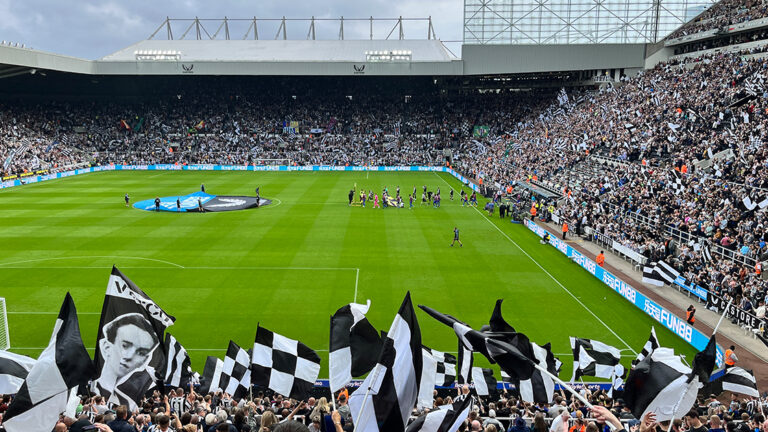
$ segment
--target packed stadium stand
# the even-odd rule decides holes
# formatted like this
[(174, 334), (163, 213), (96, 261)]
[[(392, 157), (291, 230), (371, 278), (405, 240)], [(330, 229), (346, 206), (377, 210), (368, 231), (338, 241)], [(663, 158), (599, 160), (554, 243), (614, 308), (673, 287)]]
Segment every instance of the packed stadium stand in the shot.
[[(33, 173), (62, 171), (84, 166), (118, 164), (265, 164), (274, 159), (300, 165), (449, 165), (479, 185), (488, 197), (512, 203), (515, 215), (537, 208), (535, 220), (570, 225), (569, 235), (596, 242), (637, 264), (638, 269), (663, 260), (678, 270), (685, 280), (729, 301), (762, 322), (753, 332), (764, 339), (765, 305), (768, 300), (768, 284), (761, 266), (768, 258), (768, 25), (765, 1), (722, 0), (659, 42), (667, 51), (663, 61), (644, 60), (648, 68), (604, 68), (545, 71), (531, 75), (442, 74), (447, 70), (463, 71), (460, 61), (432, 41), (397, 48), (436, 64), (437, 74), (422, 69), (412, 75), (390, 76), (385, 71), (365, 76), (359, 66), (341, 76), (187, 76), (164, 74), (85, 73), (39, 68), (24, 64), (0, 81), (0, 174), (8, 181)], [(136, 423), (164, 423), (221, 422), (211, 411), (215, 403), (230, 410), (237, 431), (262, 430), (278, 421), (273, 414), (298, 417), (319, 431), (317, 419), (331, 411), (325, 398), (299, 406), (297, 401), (261, 396), (246, 405), (220, 394), (208, 399), (180, 390), (170, 398), (181, 404), (184, 414), (170, 420), (155, 410), (169, 399), (147, 402)], [(604, 417), (600, 424), (614, 420), (603, 413), (588, 412), (579, 401), (569, 408), (561, 395), (548, 407), (525, 403), (504, 393), (483, 405), (463, 430), (543, 432), (562, 411), (576, 412), (570, 422), (583, 432), (581, 417)], [(728, 421), (745, 416), (751, 430), (768, 428), (759, 408), (768, 404), (764, 398), (745, 404), (720, 405), (702, 399), (691, 416), (722, 416)], [(102, 60), (103, 64), (132, 62), (136, 52), (157, 49), (150, 43), (130, 47)], [(98, 398), (86, 400), (85, 408), (91, 420), (107, 422), (115, 417)], [(345, 67), (366, 62), (330, 48), (309, 63), (337, 53)], [(612, 405), (621, 421), (633, 418), (619, 399)], [(602, 392), (585, 394), (593, 402), (609, 398)], [(188, 51), (195, 41), (186, 41), (173, 49)], [(435, 405), (455, 401), (443, 393)], [(356, 51), (377, 49), (361, 43)], [(204, 55), (215, 42), (210, 42), (199, 51)], [(718, 431), (720, 417), (709, 426)], [(747, 24), (745, 31), (731, 28)]]

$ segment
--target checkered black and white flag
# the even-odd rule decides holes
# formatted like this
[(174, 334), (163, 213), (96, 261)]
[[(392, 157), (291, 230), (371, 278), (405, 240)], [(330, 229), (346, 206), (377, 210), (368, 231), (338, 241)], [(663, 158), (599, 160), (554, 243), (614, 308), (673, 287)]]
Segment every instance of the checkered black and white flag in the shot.
[(301, 400), (305, 398), (317, 379), (320, 371), (320, 359), (317, 353), (299, 341), (291, 339), (259, 326), (258, 327), (252, 354), (251, 365), (253, 384), (269, 388), (281, 395)]
[(35, 359), (25, 356), (5, 351), (0, 350), (0, 394), (16, 394), (36, 361)]
[(239, 399), (243, 397), (247, 394), (251, 384), (250, 353), (242, 348), (232, 341), (230, 341), (221, 371), (220, 383), (219, 386), (227, 393), (235, 399)]
[(686, 191), (686, 187), (683, 180), (683, 174), (673, 169), (673, 178), (671, 182), (670, 181), (670, 186), (673, 190), (675, 194), (679, 194)]
[(93, 363), (82, 341), (75, 305), (69, 293), (67, 293), (54, 326), (54, 330), (48, 345), (32, 367), (17, 394), (5, 413), (3, 420), (3, 427), (8, 432), (51, 431), (59, 418), (59, 414), (67, 411), (70, 390), (86, 384), (95, 372)]
[(436, 359), (436, 385), (439, 386), (448, 387), (453, 385), (456, 379), (456, 370), (457, 360), (456, 356), (429, 348), (425, 346), (424, 349), (428, 351), (432, 357)]
[(577, 338), (571, 337), (570, 340), (574, 358), (573, 377), (571, 381), (576, 381), (582, 376), (590, 376), (604, 378), (610, 378), (623, 375), (623, 368), (619, 363), (621, 359), (621, 352), (616, 348), (595, 340)]
[(383, 348), (377, 364), (364, 381), (359, 389), (350, 396), (349, 403), (356, 432), (393, 432), (404, 431), (412, 410), (417, 403), (420, 386), (423, 360), (420, 327), (408, 292), (384, 340)]
[(165, 377), (165, 384), (169, 386), (178, 387), (186, 386), (193, 375), (191, 368), (191, 364), (189, 356), (187, 352), (184, 348), (170, 333), (166, 333), (165, 344), (167, 355), (167, 363)]

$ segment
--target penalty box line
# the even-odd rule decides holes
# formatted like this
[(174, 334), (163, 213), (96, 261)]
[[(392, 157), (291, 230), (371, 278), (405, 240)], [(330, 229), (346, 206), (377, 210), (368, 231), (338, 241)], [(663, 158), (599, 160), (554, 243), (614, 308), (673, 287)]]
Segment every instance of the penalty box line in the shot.
[[(601, 324), (633, 353), (637, 354), (627, 342), (622, 338), (596, 314), (549, 272), (535, 259), (530, 255), (516, 242), (512, 239), (494, 223), (483, 215), (477, 208), (473, 206), (473, 209), (485, 220), (515, 246), (550, 278), (579, 304)], [(450, 184), (442, 177), (435, 172), (433, 172), (435, 175), (448, 185), (448, 187), (454, 190)]]
[[(353, 301), (356, 304), (358, 293), (360, 268), (356, 267), (292, 267), (270, 266), (249, 266), (245, 267), (225, 266), (205, 266), (165, 267), (133, 267), (127, 266), (120, 268), (127, 269), (158, 269), (181, 270), (280, 270), (313, 271), (355, 271), (355, 277)], [(87, 266), (70, 266), (48, 267), (13, 267), (0, 265), (0, 270), (5, 269), (110, 269), (113, 267)], [(29, 315), (56, 315), (60, 312), (22, 311), (7, 311), (6, 314)], [(99, 315), (101, 312), (78, 312), (78, 315)], [(36, 348), (27, 348), (30, 349), (38, 349)]]

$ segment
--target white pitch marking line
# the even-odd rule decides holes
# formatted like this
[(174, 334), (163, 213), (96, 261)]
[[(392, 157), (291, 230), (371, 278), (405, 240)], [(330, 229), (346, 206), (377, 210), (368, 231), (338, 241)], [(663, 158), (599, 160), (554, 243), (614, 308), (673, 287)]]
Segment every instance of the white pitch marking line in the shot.
[(360, 270), (359, 268), (356, 268), (355, 287), (353, 302), (353, 303), (357, 303), (356, 302), (358, 291), (359, 274)]
[(72, 256), (68, 257), (60, 257), (46, 258), (27, 260), (4, 263), (0, 263), (0, 267), (10, 265), (38, 262), (61, 260), (82, 259), (100, 258), (123, 259), (131, 259), (151, 261), (167, 264), (179, 268), (184, 268), (184, 266), (168, 261), (158, 259), (130, 256)]
[[(227, 351), (227, 348), (185, 348), (186, 351)], [(42, 350), (48, 347), (11, 347), (10, 350)], [(313, 351), (320, 352), (328, 352), (328, 349), (316, 349)], [(96, 349), (92, 347), (86, 347), (86, 349), (92, 351)]]
[[(266, 266), (262, 267), (254, 266), (243, 267), (231, 266), (180, 266), (179, 269), (190, 270), (281, 270), (291, 270), (344, 271), (357, 271), (357, 268), (327, 267), (272, 267)], [(0, 263), (0, 270), (5, 269), (111, 269), (111, 266), (56, 266), (52, 267), (30, 266), (7, 266)], [(144, 266), (121, 266), (122, 269), (161, 269), (174, 270), (174, 268), (166, 267)]]
[[(58, 315), (60, 312), (51, 312), (29, 311), (8, 311), (5, 313), (9, 314), (30, 315)], [(78, 312), (78, 315), (100, 315), (100, 312)]]
[[(578, 298), (550, 273), (537, 261), (532, 257), (518, 244), (505, 233), (495, 224), (484, 216), (477, 208), (473, 206), (474, 210), (481, 216), (508, 240), (513, 244), (526, 256), (563, 289), (567, 293), (575, 300), (607, 329), (633, 353), (637, 354), (628, 343), (615, 332)], [(453, 189), (449, 183), (435, 172), (432, 172), (447, 184), (449, 188)]]

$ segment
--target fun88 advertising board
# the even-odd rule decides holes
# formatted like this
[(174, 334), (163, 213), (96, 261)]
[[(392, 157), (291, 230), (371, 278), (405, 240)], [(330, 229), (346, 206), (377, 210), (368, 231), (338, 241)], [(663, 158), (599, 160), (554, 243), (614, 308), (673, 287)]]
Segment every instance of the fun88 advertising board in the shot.
[[(673, 332), (695, 348), (700, 351), (705, 348), (709, 340), (709, 336), (704, 334), (687, 324), (684, 319), (676, 316), (617, 277), (598, 265), (592, 260), (582, 254), (555, 236), (550, 234), (550, 244), (574, 261), (591, 274), (613, 289), (617, 293), (650, 316), (656, 321)], [(543, 237), (546, 230), (526, 218), (525, 225), (539, 237)], [(717, 346), (717, 365), (722, 367), (723, 352), (720, 346)]]

